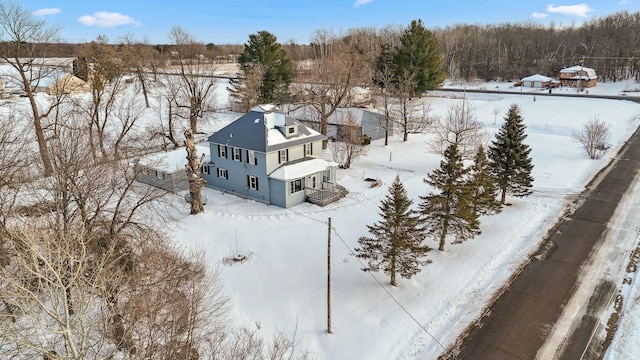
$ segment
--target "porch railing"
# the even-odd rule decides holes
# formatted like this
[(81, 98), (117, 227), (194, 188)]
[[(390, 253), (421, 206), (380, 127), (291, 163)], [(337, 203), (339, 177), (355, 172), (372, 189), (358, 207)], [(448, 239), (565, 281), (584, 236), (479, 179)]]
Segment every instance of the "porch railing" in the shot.
[(320, 189), (305, 189), (305, 193), (307, 201), (316, 204), (320, 206), (324, 206), (334, 202), (345, 196), (348, 192), (344, 187), (337, 184), (326, 182), (322, 182)]

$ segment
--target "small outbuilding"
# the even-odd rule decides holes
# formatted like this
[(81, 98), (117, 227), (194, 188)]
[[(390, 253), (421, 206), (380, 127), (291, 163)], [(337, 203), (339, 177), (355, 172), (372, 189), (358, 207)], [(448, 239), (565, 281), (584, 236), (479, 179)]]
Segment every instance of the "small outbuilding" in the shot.
[[(188, 181), (186, 173), (187, 153), (183, 147), (175, 150), (149, 155), (139, 159), (135, 166), (136, 179), (140, 182), (173, 192), (183, 191), (188, 189)], [(197, 150), (198, 156), (205, 154), (205, 162), (208, 162), (210, 158), (210, 148), (207, 146), (197, 146)]]
[(355, 86), (348, 90), (347, 102), (349, 106), (362, 107), (368, 106), (371, 103), (372, 97), (371, 89), (363, 87)]
[[(385, 130), (386, 120), (384, 114), (356, 107), (342, 107), (337, 109), (328, 117), (327, 137), (340, 140), (342, 133), (356, 131), (357, 135), (362, 137), (366, 137), (370, 140), (377, 140), (385, 137)], [(307, 106), (295, 109), (291, 114), (295, 117), (318, 131), (320, 124), (317, 113), (313, 107)], [(390, 125), (388, 135), (393, 136), (393, 130)]]
[(551, 86), (553, 79), (549, 77), (539, 74), (535, 74), (521, 79), (521, 83), (523, 87), (538, 88), (547, 88)]
[(91, 91), (90, 84), (83, 80), (69, 73), (65, 73), (65, 74), (56, 79), (46, 88), (46, 92), (50, 95), (70, 94), (81, 93), (85, 93)]

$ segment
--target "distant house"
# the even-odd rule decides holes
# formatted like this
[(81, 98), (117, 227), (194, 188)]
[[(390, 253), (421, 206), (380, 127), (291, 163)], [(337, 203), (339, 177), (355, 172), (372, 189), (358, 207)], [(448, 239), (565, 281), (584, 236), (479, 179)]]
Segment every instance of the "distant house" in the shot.
[(521, 79), (521, 87), (540, 88), (546, 88), (551, 86), (553, 78), (538, 74), (535, 74)]
[[(372, 140), (384, 138), (386, 121), (384, 115), (376, 112), (355, 107), (346, 107), (337, 109), (328, 119), (327, 137), (335, 139), (340, 139), (342, 134), (346, 131), (357, 131), (359, 136), (365, 136)], [(317, 130), (319, 130), (319, 120), (317, 112), (311, 106), (305, 106), (292, 111), (292, 115)], [(391, 126), (389, 129), (389, 136), (393, 135), (393, 130)]]
[[(31, 77), (31, 90), (34, 92), (44, 92), (51, 95), (77, 93), (90, 91), (90, 85), (86, 82), (62, 70), (55, 66), (35, 66), (26, 69)], [(0, 77), (7, 91), (26, 91), (21, 75), (12, 65), (0, 65)]]
[(301, 94), (304, 96), (316, 97), (320, 95), (336, 100), (341, 97), (339, 106), (346, 107), (365, 107), (372, 103), (372, 92), (370, 88), (357, 86), (346, 88), (339, 86), (332, 86), (324, 84), (304, 83), (291, 83), (289, 89), (292, 93)]
[(290, 116), (286, 115), (273, 105), (257, 105), (250, 111), (208, 138), (211, 156), (210, 160), (203, 168), (203, 176), (206, 181), (206, 186), (222, 190), (235, 195), (265, 203), (287, 208), (307, 201), (322, 205), (338, 200), (343, 194), (343, 189), (336, 184), (336, 170), (339, 165), (322, 159), (322, 142), (326, 137)]
[[(35, 66), (26, 69), (31, 79), (31, 91), (36, 92), (44, 92), (51, 95), (58, 94), (68, 94), (82, 92), (87, 92), (91, 90), (90, 85), (78, 78), (53, 66)], [(0, 78), (7, 91), (18, 91), (22, 92), (26, 91), (21, 75), (12, 65), (0, 65)]]
[[(183, 148), (172, 151), (149, 155), (140, 159), (135, 166), (136, 180), (168, 191), (175, 192), (186, 190), (188, 189), (188, 181), (185, 166), (187, 162), (186, 158), (187, 154), (186, 150)], [(209, 161), (209, 147), (197, 145), (197, 150), (198, 156), (205, 154), (205, 161)]]
[(68, 94), (89, 92), (91, 88), (89, 83), (71, 74), (66, 73), (55, 80), (46, 87), (47, 94), (52, 95)]
[(356, 86), (348, 89), (347, 100), (347, 106), (363, 107), (368, 105), (371, 103), (372, 95), (371, 90), (368, 88)]
[(576, 65), (571, 67), (565, 68), (560, 71), (559, 79), (562, 86), (567, 86), (579, 88), (586, 88), (595, 86), (598, 78), (594, 69), (586, 67), (580, 65)]

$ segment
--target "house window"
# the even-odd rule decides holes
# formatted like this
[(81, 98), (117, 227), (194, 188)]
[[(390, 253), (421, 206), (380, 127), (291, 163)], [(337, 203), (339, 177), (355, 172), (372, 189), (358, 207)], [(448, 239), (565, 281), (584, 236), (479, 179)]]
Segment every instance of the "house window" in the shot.
[(288, 129), (288, 133), (291, 134), (293, 134), (295, 132), (295, 128), (293, 127), (289, 127)]
[(292, 194), (296, 193), (302, 190), (303, 188), (303, 179), (298, 179), (291, 181), (291, 185), (290, 192)]
[(165, 175), (164, 173), (159, 171), (155, 171), (156, 175), (157, 178), (160, 179), (164, 180), (165, 179)]
[(308, 143), (310, 144), (304, 144), (304, 150), (305, 156), (312, 155), (312, 143)]
[(202, 168), (202, 172), (205, 174), (209, 175), (210, 173), (210, 169), (209, 165), (203, 165)]
[(227, 158), (227, 147), (224, 145), (218, 145), (218, 156), (221, 158)]
[(284, 149), (286, 150), (282, 150), (278, 151), (279, 157), (279, 163), (283, 163), (288, 161), (288, 149)]
[(329, 170), (324, 170), (323, 173), (323, 182), (331, 182), (331, 171)]
[(218, 168), (217, 171), (217, 176), (220, 178), (228, 179), (228, 173), (227, 169)]
[(247, 157), (246, 162), (252, 164), (257, 165), (257, 160), (256, 162), (255, 154), (254, 150), (247, 150)]
[(248, 187), (253, 190), (258, 190), (258, 178), (255, 176), (248, 175), (247, 178)]
[(241, 150), (240, 148), (233, 148), (233, 160), (241, 162), (242, 161)]

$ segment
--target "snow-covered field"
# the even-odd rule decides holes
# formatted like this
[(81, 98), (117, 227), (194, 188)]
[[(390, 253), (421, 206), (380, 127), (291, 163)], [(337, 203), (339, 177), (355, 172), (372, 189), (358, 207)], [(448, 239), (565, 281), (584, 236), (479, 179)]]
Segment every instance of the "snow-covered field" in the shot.
[[(309, 351), (316, 359), (435, 359), (480, 312), (487, 301), (538, 244), (569, 203), (567, 196), (581, 192), (592, 176), (614, 156), (622, 144), (640, 124), (640, 105), (632, 102), (582, 98), (563, 98), (523, 95), (507, 84), (487, 84), (486, 89), (514, 90), (514, 95), (466, 94), (467, 100), (472, 101), (478, 118), (492, 135), (501, 125), (505, 113), (512, 103), (520, 105), (527, 129), (527, 143), (532, 148), (534, 195), (523, 199), (507, 198), (511, 204), (501, 214), (481, 218), (481, 235), (462, 244), (448, 245), (445, 252), (431, 251), (427, 257), (433, 262), (411, 280), (401, 279), (397, 288), (391, 286), (383, 273), (365, 273), (359, 269), (363, 266), (352, 253), (360, 236), (368, 235), (366, 225), (379, 220), (378, 207), (394, 177), (399, 175), (415, 205), (431, 190), (422, 180), (438, 165), (441, 157), (428, 151), (429, 135), (410, 134), (408, 143), (395, 136), (386, 147), (382, 139), (370, 144), (367, 156), (356, 161), (350, 170), (339, 170), (338, 182), (351, 192), (346, 198), (323, 208), (307, 203), (286, 210), (242, 199), (210, 189), (203, 190), (209, 200), (204, 214), (189, 216), (186, 204), (177, 210), (178, 221), (171, 227), (174, 240), (186, 248), (204, 249), (212, 267), (217, 267), (226, 293), (232, 298), (231, 317), (236, 324), (259, 329), (258, 333), (268, 338), (276, 332), (297, 333), (300, 349)], [(611, 147), (602, 160), (590, 160), (571, 138), (571, 132), (578, 129), (595, 115), (611, 126)], [(628, 317), (624, 316), (616, 347), (634, 355), (640, 347), (640, 340), (632, 334), (640, 325), (640, 310)], [(333, 334), (327, 334), (327, 220), (332, 221), (331, 288)], [(444, 114), (451, 103), (461, 100), (450, 93), (441, 92), (426, 98), (435, 114)], [(590, 93), (618, 95), (636, 83), (598, 84)], [(248, 261), (232, 266), (225, 265), (223, 259), (238, 254), (247, 255)], [(372, 188), (365, 178), (380, 178), (384, 186)], [(634, 287), (628, 291), (631, 301), (637, 299), (640, 290)], [(637, 300), (627, 305), (627, 309), (638, 308)], [(620, 356), (611, 359), (632, 359)]]

